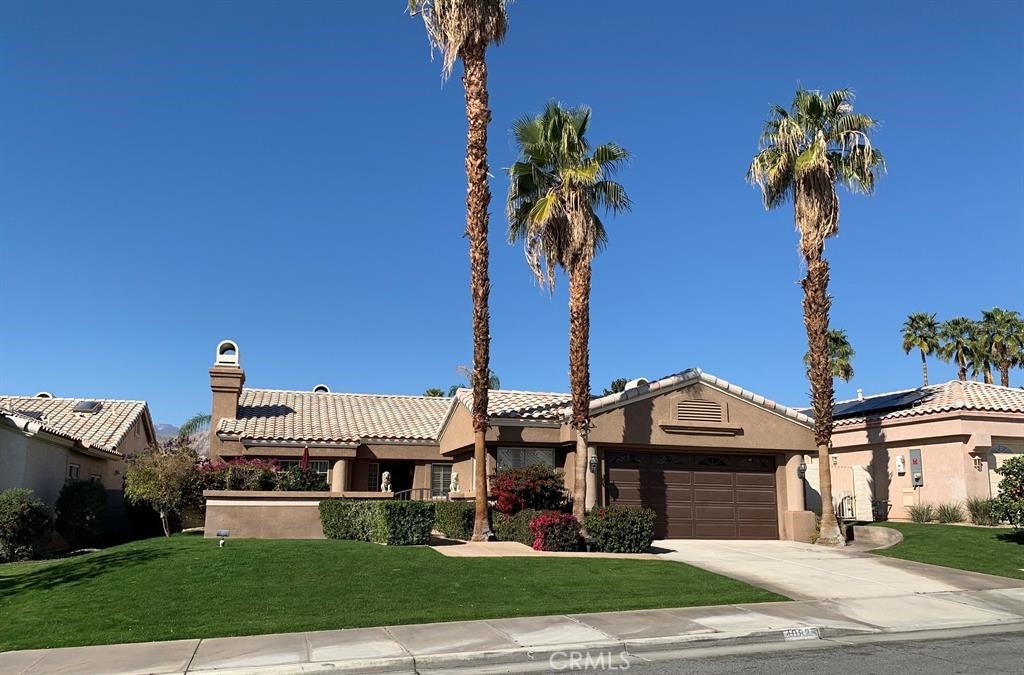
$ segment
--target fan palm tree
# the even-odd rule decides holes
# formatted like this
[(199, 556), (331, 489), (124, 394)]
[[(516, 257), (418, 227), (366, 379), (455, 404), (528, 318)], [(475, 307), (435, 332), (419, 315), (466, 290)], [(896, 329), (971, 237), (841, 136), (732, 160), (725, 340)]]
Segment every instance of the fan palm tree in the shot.
[(958, 370), (958, 379), (965, 382), (968, 378), (968, 368), (971, 358), (972, 342), (976, 339), (977, 327), (976, 322), (965, 317), (956, 317), (942, 323), (939, 330), (940, 345), (938, 351), (939, 357), (948, 362), (956, 363)]
[(423, 396), (428, 397), (445, 397), (445, 391), (439, 388), (429, 388), (423, 392)]
[(468, 181), (466, 234), (469, 240), (473, 328), (473, 366), (476, 374), (471, 383), (473, 388), (472, 419), (474, 433), (475, 489), (475, 514), (472, 541), (490, 540), (491, 534), (488, 518), (486, 453), (485, 436), (487, 427), (489, 356), (489, 291), (488, 210), (491, 197), (488, 180), (487, 130), (491, 117), (488, 100), (486, 50), (492, 44), (500, 44), (506, 35), (507, 27), (506, 0), (408, 0), (409, 13), (422, 16), (431, 46), (442, 53), (442, 77), (449, 78), (456, 60), (462, 60), (468, 135), (465, 167)]
[(185, 420), (180, 426), (178, 432), (178, 438), (180, 443), (184, 445), (190, 443), (193, 436), (209, 428), (211, 423), (212, 417), (209, 413), (198, 413)]
[(918, 349), (921, 355), (923, 378), (923, 386), (928, 386), (929, 382), (928, 378), (927, 355), (937, 351), (940, 345), (939, 334), (939, 327), (935, 314), (921, 313), (911, 313), (902, 327), (902, 347), (905, 353), (909, 354), (913, 349)]
[(806, 265), (806, 277), (802, 280), (804, 320), (810, 357), (809, 370), (822, 503), (821, 544), (842, 545), (845, 540), (839, 529), (833, 507), (829, 452), (831, 440), (834, 397), (828, 345), (830, 298), (828, 293), (829, 265), (823, 254), (826, 239), (837, 234), (839, 222), (839, 202), (836, 186), (840, 182), (853, 192), (872, 194), (878, 174), (885, 168), (883, 155), (871, 144), (870, 135), (878, 123), (870, 117), (853, 111), (853, 93), (845, 88), (826, 94), (802, 89), (797, 90), (789, 109), (775, 105), (763, 127), (758, 151), (748, 168), (747, 180), (759, 187), (765, 208), (771, 210), (792, 201), (801, 254)]
[[(854, 372), (852, 361), (855, 356), (855, 351), (849, 341), (845, 330), (839, 329), (829, 329), (828, 334), (828, 348), (830, 369), (832, 377), (848, 382), (853, 378)], [(804, 354), (804, 364), (810, 367), (810, 352)]]
[(988, 335), (978, 322), (977, 327), (969, 345), (968, 358), (968, 366), (971, 376), (977, 381), (980, 377), (986, 384), (994, 384), (994, 379), (992, 369), (991, 343)]
[(1024, 362), (1024, 324), (1018, 312), (995, 307), (991, 310), (982, 312), (981, 331), (985, 337), (985, 342), (989, 349), (992, 364), (999, 370), (1001, 386), (1010, 387), (1009, 370)]
[[(447, 394), (450, 397), (455, 396), (458, 390), (465, 387), (472, 389), (473, 385), (474, 371), (467, 366), (461, 365), (456, 367), (456, 372), (460, 373), (465, 379), (465, 384), (454, 384), (449, 387)], [(500, 379), (492, 370), (488, 370), (487, 387), (488, 390), (496, 390), (501, 388)]]
[(519, 151), (518, 159), (511, 168), (507, 207), (509, 243), (523, 241), (531, 270), (540, 285), (553, 289), (556, 268), (564, 269), (569, 279), (569, 365), (572, 412), (570, 423), (577, 435), (574, 472), (573, 511), (578, 520), (583, 521), (586, 494), (587, 436), (590, 424), (590, 386), (589, 353), (591, 264), (594, 257), (607, 241), (607, 233), (598, 212), (620, 213), (630, 208), (630, 201), (622, 185), (611, 179), (629, 156), (626, 150), (613, 142), (591, 148), (586, 136), (591, 117), (591, 110), (584, 106), (569, 110), (552, 101), (539, 116), (524, 116), (514, 124), (513, 132)]

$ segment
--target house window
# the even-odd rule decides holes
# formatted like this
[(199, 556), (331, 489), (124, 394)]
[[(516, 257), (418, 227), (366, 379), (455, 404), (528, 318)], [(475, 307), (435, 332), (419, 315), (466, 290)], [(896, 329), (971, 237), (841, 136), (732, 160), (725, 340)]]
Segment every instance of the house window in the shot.
[(551, 448), (497, 448), (497, 469), (520, 468), (539, 464), (555, 469), (555, 450)]
[[(318, 474), (327, 478), (329, 471), (329, 460), (309, 460), (308, 465), (310, 469), (314, 470)], [(301, 461), (292, 459), (278, 459), (276, 462), (283, 473), (294, 467), (300, 466)]]
[(98, 482), (102, 482), (102, 476), (98, 474), (90, 474), (89, 478), (91, 481)]
[(67, 479), (71, 480), (75, 480), (79, 479), (80, 475), (80, 465), (73, 463), (69, 463), (67, 469)]
[(442, 497), (448, 494), (452, 476), (452, 466), (449, 464), (431, 464), (431, 497)]
[(380, 468), (379, 463), (369, 463), (368, 468), (368, 485), (367, 487), (368, 491), (379, 491), (380, 487)]

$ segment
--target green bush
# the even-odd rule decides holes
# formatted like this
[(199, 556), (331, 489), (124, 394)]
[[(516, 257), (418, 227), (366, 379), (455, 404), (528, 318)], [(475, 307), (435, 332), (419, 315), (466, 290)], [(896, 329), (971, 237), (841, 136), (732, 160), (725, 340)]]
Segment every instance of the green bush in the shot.
[(56, 502), (56, 529), (72, 548), (80, 548), (98, 544), (104, 534), (106, 522), (107, 492), (101, 482), (92, 480), (75, 480), (67, 483), (63, 486)]
[(510, 516), (499, 512), (492, 512), (492, 528), (495, 535), (500, 541), (515, 541), (532, 547), (534, 537), (530, 529), (530, 521), (542, 512), (528, 508)]
[(279, 474), (276, 489), (284, 491), (325, 491), (329, 489), (326, 477), (311, 468), (303, 468), (299, 466), (294, 466)]
[(1024, 456), (1016, 456), (1005, 461), (995, 472), (1002, 476), (998, 487), (999, 496), (995, 501), (995, 514), (998, 519), (1009, 521), (1015, 528), (1024, 528)]
[(332, 539), (356, 540), (391, 545), (420, 545), (429, 543), (430, 535), (435, 520), (434, 503), (417, 501), (324, 499), (320, 503), (320, 514), (325, 536)]
[(435, 528), (446, 537), (454, 539), (467, 540), (472, 536), (475, 517), (475, 505), (473, 501), (466, 500), (435, 502)]
[(934, 520), (936, 516), (934, 507), (930, 504), (922, 504), (908, 507), (908, 512), (912, 521), (916, 523), (926, 523)]
[(993, 526), (998, 525), (1000, 521), (996, 513), (996, 502), (992, 499), (970, 498), (966, 501), (966, 507), (972, 523), (985, 526)]
[(53, 527), (53, 517), (50, 509), (29, 490), (23, 489), (8, 489), (0, 493), (0, 563), (29, 559), (38, 556), (40, 542)]
[(963, 507), (960, 503), (947, 503), (938, 505), (936, 512), (936, 517), (939, 523), (949, 524), (950, 523), (960, 523), (966, 521), (966, 514)]
[(578, 551), (581, 543), (581, 526), (574, 515), (556, 511), (544, 511), (530, 521), (530, 528), (534, 538), (532, 549), (544, 551)]
[(648, 508), (634, 508), (622, 506), (611, 506), (592, 510), (584, 516), (585, 527), (595, 550), (599, 551), (621, 553), (642, 553), (647, 551), (653, 542), (656, 513)]

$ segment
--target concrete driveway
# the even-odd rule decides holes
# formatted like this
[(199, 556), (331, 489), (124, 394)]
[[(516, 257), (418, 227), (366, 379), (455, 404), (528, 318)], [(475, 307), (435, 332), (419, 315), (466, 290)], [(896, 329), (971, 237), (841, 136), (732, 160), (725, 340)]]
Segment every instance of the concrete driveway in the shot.
[(768, 589), (797, 600), (817, 600), (890, 597), (956, 591), (975, 591), (1024, 587), (1024, 581), (881, 557), (859, 550), (826, 548), (797, 542), (777, 541), (661, 540), (654, 543), (655, 547), (665, 550), (663, 556)]

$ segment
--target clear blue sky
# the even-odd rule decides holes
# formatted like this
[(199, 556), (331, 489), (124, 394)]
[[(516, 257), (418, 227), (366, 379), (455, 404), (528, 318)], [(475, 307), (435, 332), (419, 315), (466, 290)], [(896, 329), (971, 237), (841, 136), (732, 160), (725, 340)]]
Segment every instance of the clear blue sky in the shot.
[[(8, 2), (0, 6), (0, 286), (4, 299), (0, 349), (0, 392), (147, 399), (157, 421), (176, 422), (209, 406), (208, 368), (218, 339), (236, 339), (251, 386), (304, 389), (325, 381), (336, 391), (414, 393), (458, 381), (453, 368), (471, 361), (470, 299), (464, 221), (464, 106), (460, 80), (441, 85), (438, 62), (431, 62), (422, 24), (403, 14), (404, 0), (353, 2)], [(834, 326), (846, 328), (857, 351), (855, 381), (837, 386), (839, 396), (914, 386), (921, 380), (918, 358), (901, 353), (898, 330), (907, 313), (969, 314), (996, 305), (1024, 310), (1024, 130), (1024, 3), (861, 2), (855, 10), (829, 3), (632, 3), (586, 0), (522, 0), (511, 6), (508, 40), (490, 53), (492, 203), (492, 364), (506, 388), (567, 389), (566, 284), (550, 298), (532, 283), (520, 249), (504, 244), (503, 200), (514, 151), (508, 130), (514, 119), (552, 99), (593, 107), (592, 141), (616, 140), (635, 155), (622, 178), (635, 202), (634, 211), (609, 223), (610, 245), (594, 266), (592, 376), (596, 390), (615, 377), (659, 377), (694, 365), (790, 405), (806, 402), (798, 260), (790, 210), (767, 214), (743, 177), (770, 102), (788, 103), (795, 86), (856, 89), (858, 108), (883, 121), (876, 139), (891, 167), (873, 198), (842, 194), (841, 235), (827, 247), (833, 266)], [(953, 378), (952, 367), (935, 362), (933, 380)]]

